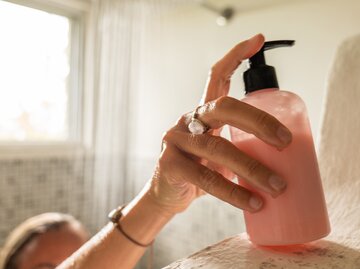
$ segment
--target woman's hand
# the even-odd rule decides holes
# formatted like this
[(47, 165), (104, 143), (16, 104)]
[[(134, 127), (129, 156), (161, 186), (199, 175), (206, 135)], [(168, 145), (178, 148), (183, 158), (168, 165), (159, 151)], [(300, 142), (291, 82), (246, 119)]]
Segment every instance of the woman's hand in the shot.
[(153, 177), (141, 193), (124, 208), (119, 224), (125, 232), (121, 232), (112, 224), (107, 225), (94, 237), (62, 264), (58, 268), (64, 269), (133, 268), (146, 249), (133, 242), (134, 240), (145, 245), (153, 241), (156, 236), (173, 215), (186, 209), (193, 200), (205, 191), (237, 207), (254, 212), (260, 209), (262, 205), (261, 197), (227, 179), (213, 169), (207, 163), (225, 167), (246, 180), (255, 187), (276, 196), (282, 192), (286, 185), (281, 179), (270, 170), (248, 156), (235, 147), (232, 143), (218, 136), (219, 131), (224, 124), (228, 124), (253, 134), (267, 143), (279, 148), (287, 146), (291, 141), (291, 133), (278, 121), (270, 115), (247, 104), (226, 96), (229, 89), (231, 75), (243, 60), (255, 54), (263, 46), (264, 38), (261, 34), (237, 45), (221, 60), (212, 67), (210, 76), (201, 105), (198, 118), (211, 128), (211, 132), (199, 135), (190, 134), (187, 127), (193, 113), (184, 114), (174, 127), (163, 136), (163, 147), (159, 161)]
[[(261, 197), (247, 189), (232, 182), (211, 167), (222, 166), (244, 179), (254, 187), (270, 194), (275, 197), (282, 193), (287, 184), (277, 175), (257, 161), (248, 156), (227, 140), (218, 136), (223, 125), (227, 124), (253, 134), (268, 144), (281, 149), (287, 146), (291, 141), (291, 132), (271, 115), (238, 100), (227, 96), (229, 89), (231, 76), (243, 59), (251, 57), (262, 47), (265, 38), (261, 35), (257, 35), (252, 38), (240, 43), (231, 50), (218, 62), (212, 67), (198, 113), (198, 118), (213, 130), (205, 134), (195, 135), (190, 133), (187, 126), (191, 119), (193, 111), (182, 116), (174, 127), (165, 133), (163, 140), (163, 148), (154, 174), (148, 192), (153, 201), (166, 213), (173, 214), (180, 212), (187, 208), (192, 201), (204, 191), (239, 208), (253, 212), (260, 210), (263, 204)], [(206, 165), (207, 162), (215, 165)]]

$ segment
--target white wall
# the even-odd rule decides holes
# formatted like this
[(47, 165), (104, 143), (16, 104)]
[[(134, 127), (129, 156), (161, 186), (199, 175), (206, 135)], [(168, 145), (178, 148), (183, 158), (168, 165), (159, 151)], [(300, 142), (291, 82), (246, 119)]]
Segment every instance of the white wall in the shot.
[[(201, 96), (209, 68), (236, 43), (259, 32), (263, 33), (268, 40), (281, 39), (295, 39), (297, 43), (293, 48), (282, 48), (267, 53), (267, 63), (276, 66), (281, 88), (293, 91), (300, 95), (307, 103), (313, 130), (316, 138), (320, 127), (322, 104), (324, 99), (326, 78), (337, 46), (344, 38), (360, 32), (360, 0), (328, 0), (304, 1), (288, 1), (282, 5), (241, 13), (226, 27), (217, 27), (214, 14), (198, 6), (189, 4), (176, 5), (154, 14), (154, 20), (148, 23), (148, 30), (144, 40), (147, 48), (142, 54), (142, 69), (139, 75), (140, 88), (138, 92), (133, 92), (131, 139), (131, 155), (129, 176), (133, 179), (135, 190), (139, 189), (150, 176), (159, 153), (162, 133), (171, 127), (180, 115), (195, 108)], [(213, 198), (209, 197), (195, 202), (185, 213), (178, 216), (171, 222), (156, 241), (156, 269), (174, 260), (187, 255), (209, 244), (220, 240), (227, 236), (244, 231), (241, 211), (224, 203), (218, 202)], [(239, 71), (234, 76), (231, 95), (241, 98), (243, 87)]]
[[(315, 138), (319, 130), (321, 110), (324, 93), (326, 78), (337, 45), (346, 37), (360, 32), (360, 1), (354, 0), (328, 0), (306, 1), (289, 1), (281, 5), (238, 14), (234, 20), (226, 27), (220, 27), (215, 24), (215, 18), (214, 14), (198, 6), (188, 4), (172, 9), (167, 10), (162, 19), (164, 23), (160, 32), (152, 31), (157, 25), (149, 26), (151, 35), (146, 39), (148, 50), (144, 52), (143, 73), (139, 76), (142, 85), (138, 94), (136, 102), (135, 144), (136, 148), (135, 155), (148, 156), (153, 156), (159, 152), (159, 145), (162, 132), (168, 129), (181, 114), (195, 108), (201, 94), (208, 70), (212, 64), (237, 42), (260, 32), (266, 36), (267, 40), (282, 39), (295, 39), (297, 43), (292, 49), (284, 48), (272, 51), (267, 53), (267, 62), (277, 68), (278, 77), (281, 88), (293, 91), (300, 95), (307, 104)], [(235, 73), (231, 95), (240, 97), (243, 89), (240, 74)]]

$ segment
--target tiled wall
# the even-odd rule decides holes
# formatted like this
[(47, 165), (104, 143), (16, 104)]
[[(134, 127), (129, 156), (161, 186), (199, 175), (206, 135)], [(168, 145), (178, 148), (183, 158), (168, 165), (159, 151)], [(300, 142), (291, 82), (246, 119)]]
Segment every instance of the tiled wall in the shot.
[[(90, 159), (75, 157), (53, 157), (51, 158), (21, 159), (1, 160), (0, 166), (0, 244), (2, 244), (7, 234), (18, 224), (29, 217), (41, 213), (51, 211), (70, 213), (83, 222), (90, 231), (96, 231), (91, 222), (90, 214), (91, 206), (91, 181), (88, 176), (92, 163)], [(160, 268), (178, 259), (189, 255), (210, 244), (214, 243), (234, 234), (244, 231), (244, 225), (241, 211), (210, 196), (204, 196), (193, 203), (187, 211), (175, 217), (165, 228), (157, 238), (154, 247), (155, 253), (154, 268)], [(129, 201), (135, 194), (132, 189), (139, 190), (151, 176), (156, 159), (142, 159), (129, 162), (129, 189)], [(138, 269), (147, 268), (147, 255), (139, 262)]]
[(86, 178), (87, 173), (87, 169), (91, 164), (91, 160), (80, 157), (52, 157), (50, 158), (44, 158), (28, 159), (14, 158), (0, 161), (0, 244), (1, 246), (10, 230), (27, 218), (41, 213), (51, 211), (69, 213), (79, 219), (92, 231), (90, 219), (88, 215), (91, 199), (88, 194), (90, 189), (90, 180)]

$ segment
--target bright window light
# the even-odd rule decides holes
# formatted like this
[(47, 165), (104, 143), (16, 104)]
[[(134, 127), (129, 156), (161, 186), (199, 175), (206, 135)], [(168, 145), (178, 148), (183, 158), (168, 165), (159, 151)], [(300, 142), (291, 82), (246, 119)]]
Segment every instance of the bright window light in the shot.
[(70, 63), (70, 20), (65, 17), (11, 3), (0, 1), (0, 141), (63, 141), (69, 139), (68, 116), (68, 92)]

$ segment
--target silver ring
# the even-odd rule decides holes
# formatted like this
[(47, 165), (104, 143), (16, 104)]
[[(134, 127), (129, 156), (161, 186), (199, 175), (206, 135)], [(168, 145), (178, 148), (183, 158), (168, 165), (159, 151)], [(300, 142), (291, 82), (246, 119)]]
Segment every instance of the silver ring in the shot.
[(190, 132), (191, 133), (196, 135), (199, 134), (203, 134), (209, 130), (210, 129), (209, 126), (208, 126), (200, 120), (198, 118), (198, 110), (200, 107), (199, 105), (194, 111), (190, 122), (188, 125), (188, 129)]

